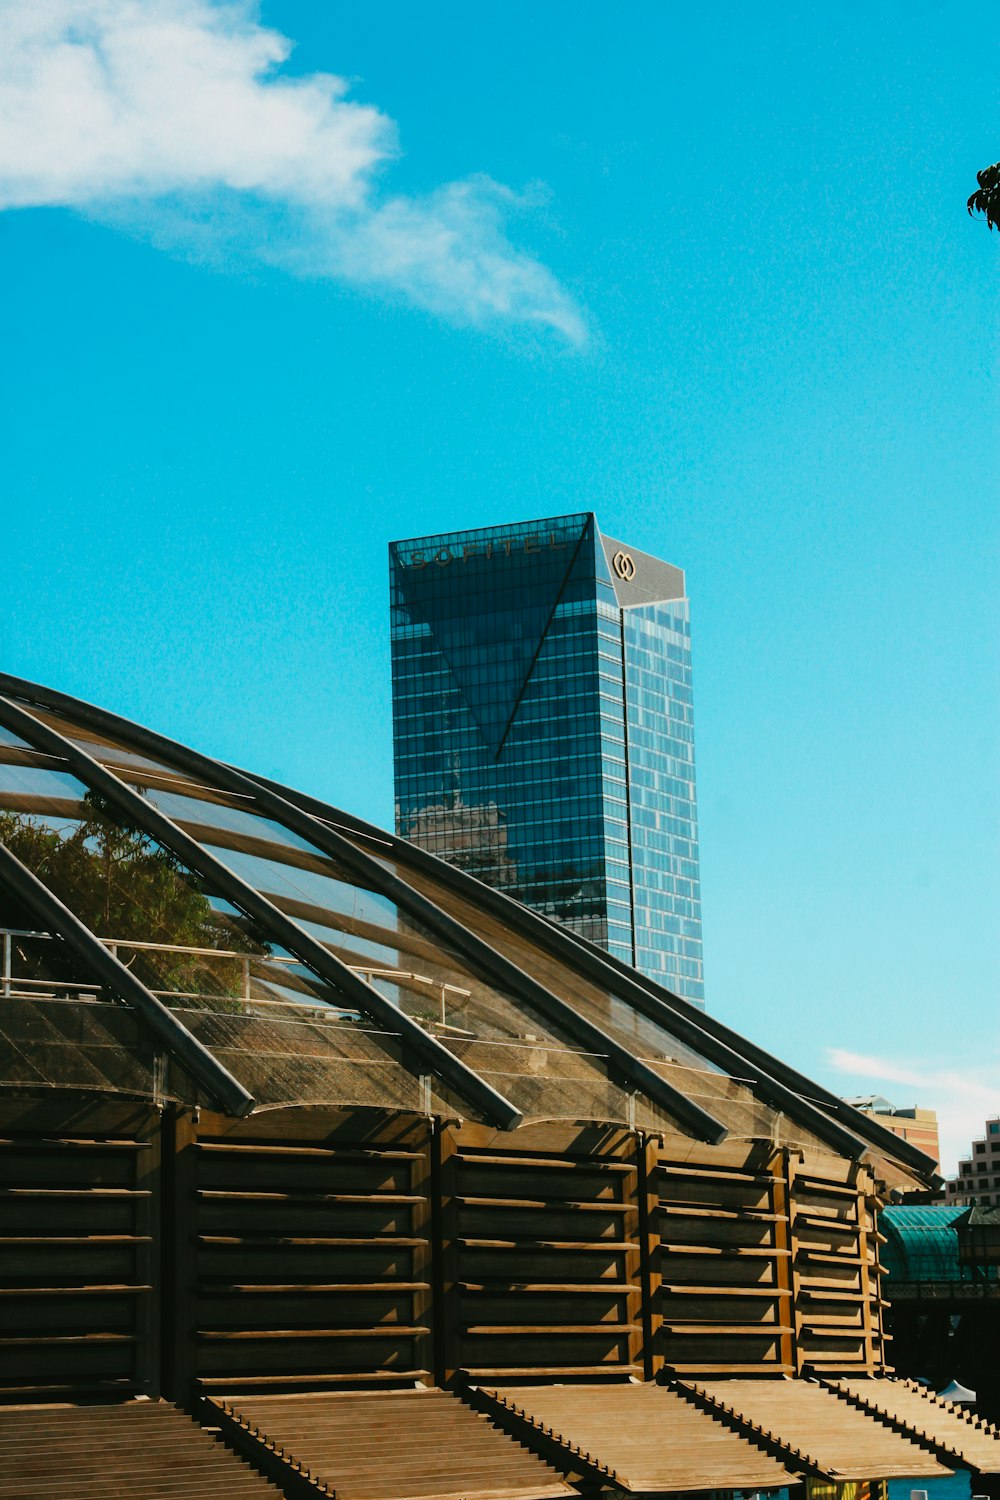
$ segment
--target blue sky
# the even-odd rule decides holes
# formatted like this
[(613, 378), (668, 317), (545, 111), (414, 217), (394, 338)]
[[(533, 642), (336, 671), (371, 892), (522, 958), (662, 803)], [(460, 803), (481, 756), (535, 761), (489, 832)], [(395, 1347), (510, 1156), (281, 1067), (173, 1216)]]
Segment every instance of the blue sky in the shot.
[(395, 537), (591, 508), (605, 531), (685, 567), (693, 608), (707, 990), (711, 1011), (834, 1087), (940, 1109), (947, 1167), (988, 1113), (1000, 1113), (998, 705), (998, 239), (963, 211), (978, 169), (1000, 156), (996, 7), (922, 3), (820, 7), (590, 3), (352, 6), (271, 0), (259, 8), (180, 0), (5, 0), (0, 15), (0, 219), (5, 594), (0, 623), (2, 667), (93, 700), (384, 823), (392, 820), (386, 543)]

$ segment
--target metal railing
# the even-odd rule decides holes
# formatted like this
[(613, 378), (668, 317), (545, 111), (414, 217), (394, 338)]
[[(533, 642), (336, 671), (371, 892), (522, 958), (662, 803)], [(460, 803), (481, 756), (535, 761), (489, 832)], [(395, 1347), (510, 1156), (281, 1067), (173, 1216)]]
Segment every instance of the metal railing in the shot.
[[(257, 955), (235, 950), (155, 943), (131, 939), (98, 937), (98, 941), (115, 957), (121, 959), (122, 953), (144, 952), (241, 963), (242, 995), (225, 998), (239, 998), (257, 1005), (287, 1005), (289, 1001), (253, 995), (251, 987), (252, 964), (301, 966), (299, 960), (290, 955)], [(14, 940), (18, 938), (46, 942), (54, 941), (53, 935), (47, 932), (9, 928), (0, 930), (2, 965), (0, 972), (0, 995), (8, 997), (24, 992), (41, 995), (56, 990), (61, 994), (72, 992), (79, 997), (100, 995), (104, 987), (98, 984), (48, 979), (36, 979), (14, 973)], [(447, 1030), (463, 1031), (447, 1022), (448, 996), (466, 1000), (471, 997), (471, 990), (418, 973), (390, 967), (354, 964), (347, 967), (371, 985), (377, 979), (419, 984), (439, 993), (441, 1019), (436, 1023)], [(162, 999), (195, 999), (205, 996), (205, 990), (152, 989), (151, 993)], [(304, 998), (297, 1003), (329, 1011), (329, 1003)], [(335, 1007), (347, 1014), (355, 1014), (355, 1006)]]
[(378, 978), (397, 980), (403, 979), (436, 989), (440, 992), (440, 1018), (438, 1024), (448, 1030), (463, 1030), (449, 1025), (446, 1018), (446, 1010), (447, 998), (449, 994), (466, 999), (471, 998), (471, 990), (424, 975), (409, 971), (404, 971), (391, 968), (376, 968), (357, 966), (351, 966), (354, 972), (369, 983)]

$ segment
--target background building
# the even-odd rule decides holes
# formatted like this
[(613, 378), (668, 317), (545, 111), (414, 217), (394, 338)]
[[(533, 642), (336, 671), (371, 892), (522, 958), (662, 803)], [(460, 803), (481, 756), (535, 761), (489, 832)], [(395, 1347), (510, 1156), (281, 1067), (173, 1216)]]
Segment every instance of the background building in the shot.
[(1000, 1390), (994, 1353), (1000, 1341), (1000, 1268), (991, 1252), (991, 1226), (981, 1220), (997, 1211), (906, 1202), (887, 1205), (879, 1216), (879, 1231), (885, 1237), (879, 1253), (886, 1307), (885, 1324), (896, 1375), (927, 1380), (939, 1391), (955, 1380), (976, 1392), (978, 1411), (994, 1420), (1000, 1412)]
[(945, 1197), (948, 1204), (963, 1205), (1000, 1206), (1000, 1116), (985, 1121), (983, 1138), (973, 1141), (968, 1159), (960, 1160), (957, 1176), (945, 1183)]
[(850, 1098), (846, 1101), (863, 1113), (875, 1118), (888, 1130), (917, 1147), (935, 1162), (937, 1168), (940, 1164), (940, 1151), (938, 1122), (935, 1110), (917, 1107), (899, 1109), (882, 1096), (872, 1095)]
[(562, 923), (699, 1005), (704, 999), (688, 601), (683, 571), (602, 535), (590, 513), (394, 542), (390, 546), (396, 821), (399, 834)]

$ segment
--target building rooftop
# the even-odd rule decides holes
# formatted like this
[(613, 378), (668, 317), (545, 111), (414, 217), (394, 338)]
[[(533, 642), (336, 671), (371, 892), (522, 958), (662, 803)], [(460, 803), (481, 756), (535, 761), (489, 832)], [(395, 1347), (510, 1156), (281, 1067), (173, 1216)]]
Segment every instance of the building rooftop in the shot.
[(473, 1119), (511, 1129), (523, 1120), (593, 1119), (713, 1141), (759, 1138), (873, 1158), (887, 1171), (925, 1176), (932, 1166), (920, 1152), (736, 1033), (599, 949), (421, 850), (317, 800), (232, 768), (95, 707), (18, 679), (0, 677), (0, 888), (5, 931), (0, 1086), (22, 1090), (40, 1087), (212, 1103), (236, 1115), (291, 1103), (366, 1105)]

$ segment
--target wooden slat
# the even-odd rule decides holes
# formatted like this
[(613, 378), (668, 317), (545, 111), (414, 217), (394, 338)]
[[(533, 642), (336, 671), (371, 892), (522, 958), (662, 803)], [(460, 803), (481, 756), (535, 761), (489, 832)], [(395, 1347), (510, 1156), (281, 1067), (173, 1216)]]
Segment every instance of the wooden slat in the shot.
[(529, 1386), (486, 1390), (477, 1394), (477, 1403), (523, 1442), (550, 1456), (564, 1471), (588, 1486), (626, 1493), (641, 1493), (786, 1486), (795, 1476), (788, 1468), (660, 1385), (580, 1384), (568, 1386)]
[(707, 1284), (680, 1284), (664, 1283), (662, 1289), (666, 1293), (672, 1293), (680, 1296), (754, 1297), (776, 1302), (782, 1295), (781, 1288), (777, 1286), (761, 1286), (757, 1285), (747, 1286), (730, 1284), (721, 1286), (714, 1286)]
[(421, 1242), (416, 1238), (390, 1234), (362, 1236), (356, 1235), (328, 1235), (322, 1236), (284, 1235), (276, 1234), (237, 1234), (231, 1235), (203, 1234), (196, 1236), (197, 1244), (209, 1246), (231, 1246), (251, 1248), (282, 1249), (290, 1247), (316, 1247), (320, 1248), (414, 1246)]
[(562, 1151), (474, 1149), (448, 1131), (441, 1140), (443, 1302), (440, 1323), (444, 1380), (460, 1371), (551, 1369), (564, 1376), (595, 1368), (643, 1368), (642, 1253), (637, 1233), (640, 1224), (638, 1140), (624, 1131), (607, 1139), (591, 1132), (592, 1150), (585, 1156), (567, 1153), (573, 1130), (529, 1131), (527, 1141), (544, 1139)]
[[(105, 1101), (86, 1110), (84, 1117), (96, 1133), (54, 1128), (61, 1112), (72, 1116), (73, 1109), (54, 1101), (47, 1112), (47, 1130), (4, 1131), (0, 1143), (0, 1217), (5, 1232), (0, 1237), (0, 1391), (5, 1400), (49, 1394), (99, 1395), (110, 1390), (155, 1395), (159, 1376), (159, 1117), (155, 1110)], [(26, 1126), (38, 1117), (38, 1105), (26, 1105)], [(14, 1113), (13, 1101), (5, 1101), (5, 1115)]]
[(253, 1283), (219, 1283), (213, 1280), (205, 1280), (199, 1284), (199, 1292), (209, 1298), (250, 1295), (270, 1295), (289, 1294), (309, 1296), (330, 1294), (423, 1292), (429, 1289), (430, 1283), (423, 1281), (388, 1280), (365, 1282), (352, 1282), (340, 1281), (309, 1283), (297, 1282), (284, 1284), (279, 1282)]
[(9, 1500), (104, 1500), (109, 1496), (142, 1496), (146, 1500), (190, 1500), (209, 1494), (216, 1500), (259, 1500), (280, 1495), (280, 1491), (177, 1408), (164, 1403), (144, 1402), (99, 1406), (0, 1409), (0, 1498)]
[(525, 1325), (501, 1324), (489, 1326), (467, 1324), (465, 1330), (468, 1335), (497, 1335), (505, 1337), (515, 1335), (557, 1335), (561, 1337), (569, 1335), (611, 1335), (618, 1336), (639, 1331), (639, 1326), (618, 1322), (609, 1322), (587, 1325), (554, 1324), (550, 1321), (544, 1323)]
[(748, 1436), (764, 1437), (791, 1462), (800, 1462), (807, 1474), (831, 1480), (944, 1477), (949, 1471), (923, 1449), (837, 1398), (831, 1391), (807, 1380), (751, 1380), (735, 1379), (709, 1383), (681, 1382), (680, 1389), (703, 1410), (714, 1412)]
[(680, 1178), (703, 1182), (730, 1183), (742, 1185), (769, 1185), (778, 1180), (771, 1172), (758, 1172), (714, 1169), (710, 1166), (687, 1166), (662, 1161), (659, 1165), (659, 1170), (665, 1178)]
[(628, 1377), (642, 1378), (642, 1366), (617, 1363), (609, 1363), (601, 1365), (547, 1365), (542, 1362), (521, 1367), (511, 1366), (475, 1366), (463, 1367), (460, 1373), (472, 1381), (482, 1380), (539, 1379), (562, 1382), (568, 1379), (575, 1381), (597, 1377), (604, 1377), (608, 1384), (616, 1384)]
[(842, 1379), (828, 1381), (831, 1389), (853, 1404), (888, 1420), (895, 1430), (917, 1438), (930, 1445), (944, 1462), (956, 1461), (982, 1475), (1000, 1476), (1000, 1429), (911, 1381), (885, 1378)]
[[(303, 1374), (281, 1374), (280, 1381), (281, 1390), (321, 1393), (330, 1387), (367, 1388), (371, 1386), (400, 1386), (411, 1389), (415, 1384), (427, 1384), (432, 1376), (427, 1369), (400, 1367), (391, 1369), (359, 1372), (355, 1370), (342, 1371), (318, 1370)], [(272, 1392), (276, 1383), (274, 1375), (258, 1376), (240, 1375), (239, 1382), (242, 1392)], [(231, 1385), (231, 1376), (199, 1375), (197, 1379), (198, 1391), (205, 1393), (224, 1391)]]
[(575, 1493), (554, 1471), (449, 1392), (428, 1390), (271, 1398), (247, 1397), (206, 1401), (207, 1420), (218, 1420), (228, 1440), (276, 1476), (304, 1469), (319, 1493), (335, 1494), (342, 1500), (460, 1500), (560, 1500)]
[(540, 1157), (520, 1154), (512, 1155), (482, 1154), (460, 1149), (458, 1153), (462, 1162), (472, 1165), (500, 1166), (506, 1168), (525, 1168), (540, 1167), (548, 1171), (578, 1173), (600, 1173), (628, 1175), (637, 1171), (634, 1163), (595, 1157), (580, 1159), (561, 1159), (554, 1157)]
[(549, 1239), (537, 1239), (526, 1237), (495, 1239), (479, 1237), (459, 1236), (456, 1241), (459, 1246), (467, 1248), (495, 1248), (508, 1250), (540, 1250), (544, 1249), (570, 1251), (613, 1251), (624, 1252), (638, 1248), (637, 1241), (619, 1241), (605, 1240), (589, 1241)]
[(460, 1194), (454, 1198), (458, 1205), (470, 1207), (506, 1209), (518, 1209), (567, 1212), (600, 1212), (606, 1214), (628, 1214), (636, 1211), (633, 1204), (608, 1200), (569, 1200), (545, 1198), (536, 1199), (496, 1198), (477, 1197)]
[[(183, 1121), (176, 1173), (181, 1245), (178, 1257), (179, 1348), (171, 1393), (188, 1400), (196, 1390), (273, 1391), (387, 1380), (394, 1385), (406, 1371), (428, 1372), (432, 1363), (429, 1123), (345, 1112), (315, 1112), (298, 1123), (292, 1112), (235, 1123), (209, 1115)], [(352, 1127), (370, 1132), (363, 1142), (349, 1134)], [(328, 1125), (335, 1124), (335, 1139), (323, 1138)]]
[(244, 1203), (286, 1206), (334, 1204), (339, 1206), (350, 1205), (399, 1205), (408, 1206), (421, 1202), (421, 1195), (376, 1192), (369, 1194), (346, 1193), (264, 1192), (233, 1190), (197, 1189), (195, 1197), (203, 1201), (217, 1201), (231, 1204)]

